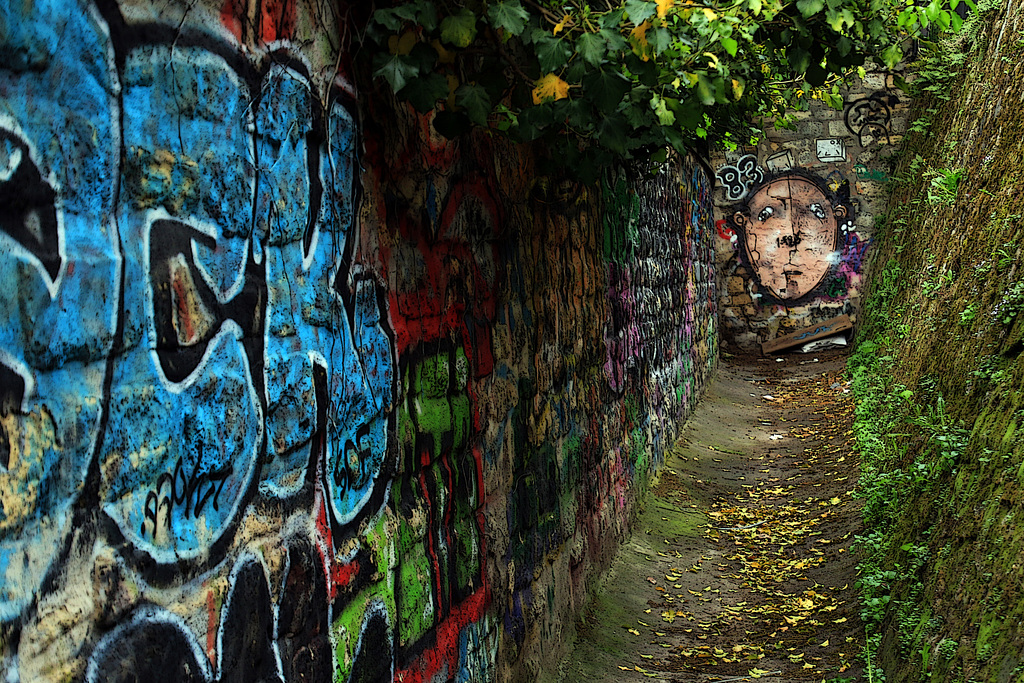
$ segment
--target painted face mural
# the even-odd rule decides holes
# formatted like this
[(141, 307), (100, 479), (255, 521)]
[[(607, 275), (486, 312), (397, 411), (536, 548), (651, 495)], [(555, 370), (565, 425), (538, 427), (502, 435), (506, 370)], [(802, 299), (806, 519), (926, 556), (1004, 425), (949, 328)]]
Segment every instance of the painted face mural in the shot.
[(113, 220), (119, 146), (117, 94), (119, 90), (107, 28), (92, 10), (61, 0), (28, 3), (0, 1), (0, 121), (0, 399), (0, 620), (12, 619), (30, 601), (62, 544), (71, 505), (80, 493), (104, 417), (103, 385), (117, 321), (120, 272), (117, 232)]
[(819, 286), (834, 265), (839, 244), (839, 225), (849, 213), (846, 205), (829, 196), (833, 194), (810, 177), (788, 172), (752, 189), (745, 203), (733, 216), (734, 223), (740, 228), (745, 253), (762, 287), (778, 300), (794, 300), (802, 298)]

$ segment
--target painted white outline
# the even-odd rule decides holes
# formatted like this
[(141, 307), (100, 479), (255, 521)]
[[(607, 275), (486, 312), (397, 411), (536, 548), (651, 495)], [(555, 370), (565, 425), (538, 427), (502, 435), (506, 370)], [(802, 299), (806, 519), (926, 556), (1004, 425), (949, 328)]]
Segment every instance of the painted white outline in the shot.
[(23, 361), (17, 359), (2, 347), (0, 347), (0, 363), (9, 368), (22, 378), (25, 383), (25, 391), (20, 409), (22, 413), (29, 413), (31, 409), (29, 399), (35, 398), (36, 388), (36, 383), (31, 370)]
[(212, 674), (206, 653), (202, 650), (195, 635), (180, 616), (156, 605), (147, 604), (138, 608), (129, 620), (120, 624), (102, 638), (89, 657), (85, 679), (89, 683), (100, 683), (97, 660), (108, 648), (115, 647), (123, 638), (126, 632), (142, 626), (147, 623), (162, 623), (175, 627), (182, 633), (190, 647), (200, 669), (200, 675), (207, 681), (211, 681)]
[(225, 600), (221, 608), (219, 624), (217, 630), (217, 668), (218, 680), (222, 680), (224, 676), (223, 667), (225, 658), (223, 645), (225, 621), (225, 615), (229, 614), (238, 584), (238, 577), (243, 567), (250, 562), (258, 565), (263, 573), (267, 588), (268, 606), (272, 621), (271, 630), (272, 638), (270, 643), (276, 666), (276, 670), (279, 680), (283, 680), (283, 668), (277, 643), (279, 614), (279, 606), (274, 600), (274, 591), (271, 584), (268, 568), (262, 557), (250, 549), (246, 549), (236, 560), (229, 575), (228, 588)]
[[(145, 293), (145, 311), (147, 319), (148, 337), (148, 352), (162, 384), (167, 391), (178, 394), (195, 384), (196, 378), (204, 372), (213, 350), (218, 344), (221, 336), (229, 334), (239, 341), (245, 337), (238, 323), (231, 319), (222, 322), (217, 332), (209, 341), (199, 364), (185, 379), (177, 383), (167, 378), (163, 371), (156, 348), (157, 338), (155, 319), (155, 311), (151, 284), (152, 280), (152, 265), (150, 261), (151, 248), (150, 244), (153, 223), (158, 220), (170, 220), (183, 223), (195, 228), (207, 235), (208, 226), (202, 223), (172, 217), (162, 208), (148, 210), (144, 223), (142, 245), (144, 252), (142, 261)], [(252, 375), (247, 355), (242, 354), (246, 370), (246, 377), (255, 405), (259, 406), (259, 401), (252, 384)], [(220, 303), (226, 303), (232, 299), (221, 299), (221, 292), (211, 284), (208, 274), (197, 260), (196, 264), (204, 280), (215, 292)], [(240, 290), (244, 283), (244, 259), (242, 274), (228, 292)], [(195, 240), (192, 241), (194, 259)], [(248, 251), (248, 243), (244, 248)]]
[[(57, 223), (57, 250), (60, 260), (57, 276), (52, 278), (39, 258), (20, 243), (4, 232), (0, 232), (0, 240), (4, 245), (4, 251), (32, 264), (39, 272), (49, 293), (51, 301), (55, 300), (67, 269), (68, 258), (66, 252), (64, 215), (61, 186), (52, 170), (43, 179), (53, 189), (55, 196), (54, 206)], [(41, 173), (47, 168), (46, 164), (42, 164), (34, 144), (24, 133), (17, 120), (6, 114), (0, 112), (0, 127), (20, 140), (29, 149), (29, 157)]]
[(0, 170), (0, 182), (8, 182), (22, 162), (22, 153), (20, 149), (15, 148), (14, 150), (15, 154), (8, 157), (9, 164), (6, 169)]

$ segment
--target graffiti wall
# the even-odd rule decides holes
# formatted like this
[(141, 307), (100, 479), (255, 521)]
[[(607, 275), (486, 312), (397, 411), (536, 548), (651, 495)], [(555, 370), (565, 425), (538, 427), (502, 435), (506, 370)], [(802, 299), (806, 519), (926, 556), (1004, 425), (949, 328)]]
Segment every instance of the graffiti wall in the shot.
[(359, 89), (346, 42), (354, 21), (345, 6), (289, 0), (212, 0), (190, 3), (0, 2), (0, 283), (0, 673), (5, 680), (527, 681), (556, 659), (594, 575), (628, 532), (637, 497), (704, 387), (717, 358), (717, 305), (710, 175), (689, 158), (637, 177), (620, 171), (591, 189), (543, 175), (533, 151), (478, 137), (452, 142), (434, 134), (430, 120)]
[(867, 73), (847, 90), (842, 111), (813, 100), (807, 111), (793, 113), (793, 128), (773, 130), (758, 145), (739, 149), (716, 160), (716, 248), (720, 282), (723, 342), (735, 350), (761, 352), (761, 344), (846, 314), (855, 322), (860, 308), (862, 284), (875, 233), (875, 217), (884, 214), (889, 158), (906, 129), (907, 104), (892, 84), (892, 75)]

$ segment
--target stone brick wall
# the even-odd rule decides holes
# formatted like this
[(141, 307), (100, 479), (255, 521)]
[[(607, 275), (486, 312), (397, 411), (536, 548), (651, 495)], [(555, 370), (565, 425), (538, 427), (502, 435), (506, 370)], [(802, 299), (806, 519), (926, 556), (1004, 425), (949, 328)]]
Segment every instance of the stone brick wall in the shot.
[(773, 129), (755, 146), (744, 147), (713, 159), (719, 182), (715, 194), (717, 240), (716, 249), (721, 295), (719, 300), (724, 347), (735, 351), (760, 352), (762, 343), (845, 314), (855, 321), (861, 306), (863, 277), (871, 255), (875, 218), (884, 212), (892, 156), (906, 131), (908, 102), (904, 93), (895, 87), (893, 74), (869, 72), (842, 91), (843, 109), (835, 109), (814, 100), (807, 111), (795, 112), (793, 129)]
[(655, 173), (611, 172), (598, 187), (585, 187), (543, 174), (539, 151), (478, 135), (451, 142), (436, 135), (428, 118), (375, 95), (372, 83), (351, 68), (347, 6), (287, 0), (206, 0), (184, 3), (0, 2), (0, 222), (0, 658), (0, 679), (11, 681), (123, 680), (256, 681), (530, 681), (559, 658), (592, 579), (629, 531), (639, 497), (713, 371), (719, 346), (710, 177), (690, 158)]

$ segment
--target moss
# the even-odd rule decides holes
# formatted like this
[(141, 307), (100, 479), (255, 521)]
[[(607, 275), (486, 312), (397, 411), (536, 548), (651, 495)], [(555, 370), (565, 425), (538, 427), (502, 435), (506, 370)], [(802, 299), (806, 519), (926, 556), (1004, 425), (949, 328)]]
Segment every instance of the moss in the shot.
[[(875, 401), (870, 410), (858, 411), (858, 421), (885, 425), (875, 439), (886, 454), (861, 482), (886, 482), (870, 495), (889, 494), (889, 502), (868, 499), (865, 511), (890, 510), (897, 518), (887, 521), (885, 569), (906, 569), (907, 557), (898, 548), (926, 544), (932, 555), (916, 572), (904, 572), (894, 591), (901, 604), (891, 604), (881, 630), (901, 635), (884, 639), (889, 680), (915, 680), (922, 671), (937, 679), (1012, 680), (1024, 645), (1024, 453), (1024, 391), (1024, 316), (1016, 311), (1024, 221), (1019, 199), (1024, 189), (1024, 108), (1008, 105), (1024, 98), (1024, 85), (1016, 74), (1024, 63), (1024, 42), (1004, 39), (998, 48), (982, 34), (970, 50), (963, 73), (948, 82), (948, 101), (921, 97), (910, 119), (928, 117), (933, 125), (928, 134), (908, 133), (896, 170), (885, 232), (879, 232), (859, 341), (872, 341), (876, 356), (889, 358), (880, 386), (907, 388), (910, 421), (894, 401)], [(952, 209), (928, 203), (928, 169), (963, 170)], [(935, 423), (970, 430), (947, 467), (950, 450), (935, 441)], [(989, 31), (999, 31), (1005, 21), (1000, 9), (992, 8), (983, 16)], [(898, 642), (913, 649), (899, 654)], [(938, 656), (940, 643), (948, 657)], [(1019, 303), (1024, 310), (1024, 285)]]

